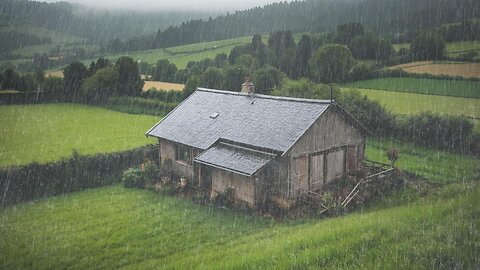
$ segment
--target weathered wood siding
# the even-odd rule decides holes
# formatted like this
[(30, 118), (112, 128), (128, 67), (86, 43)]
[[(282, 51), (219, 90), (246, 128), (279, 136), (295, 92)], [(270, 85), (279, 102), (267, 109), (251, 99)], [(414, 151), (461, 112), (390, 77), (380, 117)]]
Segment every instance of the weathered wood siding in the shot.
[[(184, 162), (176, 160), (176, 143), (168, 140), (159, 139), (159, 152), (161, 164), (163, 164), (165, 160), (172, 159), (173, 169), (175, 174), (181, 177), (188, 179), (190, 182), (194, 180), (194, 168), (193, 164), (188, 164)], [(192, 155), (192, 160), (199, 154), (199, 150), (192, 147), (189, 147), (190, 154)]]
[(224, 192), (227, 188), (233, 188), (235, 191), (235, 197), (236, 199), (247, 203), (254, 207), (256, 203), (255, 200), (255, 181), (251, 178), (230, 172), (215, 168), (212, 168), (211, 176), (212, 180), (212, 191), (220, 193)]
[(298, 195), (299, 190), (310, 190), (321, 189), (323, 185), (347, 173), (356, 171), (360, 168), (363, 161), (363, 156), (365, 137), (363, 133), (356, 127), (335, 107), (330, 107), (305, 133), (295, 144), (289, 152), (290, 164), (289, 178), (291, 183), (290, 194), (292, 198)]

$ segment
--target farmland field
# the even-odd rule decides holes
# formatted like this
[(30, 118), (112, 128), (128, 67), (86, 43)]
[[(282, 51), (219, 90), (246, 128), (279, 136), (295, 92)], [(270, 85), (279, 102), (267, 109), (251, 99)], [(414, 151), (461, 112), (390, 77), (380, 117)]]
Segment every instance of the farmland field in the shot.
[[(220, 53), (225, 53), (228, 55), (235, 46), (246, 44), (251, 42), (251, 36), (244, 37), (231, 39), (185, 45), (161, 49), (152, 50), (148, 51), (128, 52), (121, 53), (105, 56), (109, 59), (113, 60), (125, 55), (130, 57), (137, 61), (146, 62), (150, 64), (156, 64), (158, 60), (167, 59), (172, 63), (173, 63), (180, 69), (184, 69), (189, 61), (199, 61), (208, 58), (213, 58)], [(92, 61), (90, 60), (86, 60), (85, 63)], [(266, 42), (265, 37), (263, 42)]]
[(185, 85), (181, 84), (172, 83), (156, 81), (145, 81), (145, 83), (143, 87), (143, 90), (147, 90), (153, 88), (157, 89), (158, 90), (169, 90), (182, 91), (185, 87)]
[(160, 118), (146, 115), (130, 115), (90, 106), (71, 104), (50, 104), (46, 105), (16, 105), (0, 106), (0, 159), (0, 166), (24, 164), (35, 161), (42, 163), (59, 159), (70, 155), (74, 148), (82, 154), (92, 154), (100, 152), (108, 152), (125, 150), (141, 146), (150, 143), (155, 143), (155, 140), (144, 137), (144, 132), (157, 122)]
[(452, 185), (426, 197), (419, 198), (415, 192), (407, 189), (396, 193), (362, 211), (341, 217), (326, 219), (313, 218), (281, 222), (254, 216), (237, 211), (197, 205), (185, 200), (164, 196), (148, 191), (126, 189), (119, 186), (100, 188), (20, 205), (0, 211), (0, 269), (48, 269), (71, 268), (83, 269), (112, 268), (149, 269), (377, 269), (394, 269), (400, 265), (405, 269), (426, 269), (449, 268), (474, 269), (480, 264), (477, 246), (480, 241), (478, 218), (480, 199), (480, 188), (478, 183)]
[(434, 95), (459, 97), (480, 98), (480, 81), (456, 80), (440, 80), (432, 79), (412, 78), (406, 77), (408, 78), (383, 78), (360, 81), (355, 82), (343, 85), (346, 87), (353, 88), (375, 89), (379, 89), (387, 91), (401, 92), (425, 94)]
[[(441, 114), (454, 115), (464, 115), (468, 117), (480, 119), (480, 99), (439, 96), (435, 95), (428, 95), (412, 93), (407, 93), (367, 89), (356, 89), (362, 94), (367, 95), (370, 99), (375, 100), (384, 105), (387, 109), (396, 114), (403, 114), (407, 115), (412, 114), (416, 114), (428, 111)], [(344, 88), (344, 91), (349, 91), (349, 89)]]
[[(474, 41), (465, 41), (447, 42), (446, 44), (447, 54), (463, 53), (471, 51), (479, 51), (480, 49), (480, 42), (478, 41), (472, 40)], [(394, 50), (398, 51), (402, 48), (404, 48), (409, 49), (410, 45), (409, 43), (402, 43), (400, 44), (393, 44)]]
[(391, 69), (400, 68), (407, 72), (421, 74), (426, 73), (434, 75), (438, 75), (459, 76), (467, 78), (480, 78), (480, 63), (453, 62), (423, 61), (419, 61), (417, 62), (412, 62), (395, 66), (388, 68)]

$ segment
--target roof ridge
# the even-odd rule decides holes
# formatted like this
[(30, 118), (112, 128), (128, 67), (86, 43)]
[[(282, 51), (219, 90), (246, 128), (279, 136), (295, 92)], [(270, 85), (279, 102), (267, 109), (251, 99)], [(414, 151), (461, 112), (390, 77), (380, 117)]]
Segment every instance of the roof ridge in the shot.
[(330, 100), (317, 100), (313, 99), (299, 98), (280, 96), (275, 96), (260, 94), (251, 94), (239, 92), (230, 91), (205, 88), (200, 88), (200, 87), (196, 89), (198, 90), (197, 91), (214, 93), (221, 94), (233, 95), (242, 96), (252, 96), (255, 98), (270, 99), (274, 100), (287, 101), (299, 102), (308, 103), (328, 104), (332, 104), (334, 103)]

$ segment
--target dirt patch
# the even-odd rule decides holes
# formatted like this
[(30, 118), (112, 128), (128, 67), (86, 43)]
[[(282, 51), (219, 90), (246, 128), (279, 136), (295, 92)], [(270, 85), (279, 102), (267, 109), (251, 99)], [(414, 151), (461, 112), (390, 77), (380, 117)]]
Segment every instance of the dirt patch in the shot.
[(390, 68), (400, 68), (407, 72), (412, 73), (420, 73), (418, 74), (426, 73), (434, 75), (440, 75), (459, 76), (467, 78), (472, 77), (480, 78), (480, 63), (469, 63), (449, 62), (445, 62), (441, 63), (430, 61), (421, 61), (417, 62), (414, 62), (398, 65)]
[(182, 91), (185, 87), (185, 85), (181, 84), (170, 83), (157, 81), (145, 81), (145, 83), (143, 87), (144, 92), (145, 91), (149, 89), (154, 88), (158, 90), (169, 90)]

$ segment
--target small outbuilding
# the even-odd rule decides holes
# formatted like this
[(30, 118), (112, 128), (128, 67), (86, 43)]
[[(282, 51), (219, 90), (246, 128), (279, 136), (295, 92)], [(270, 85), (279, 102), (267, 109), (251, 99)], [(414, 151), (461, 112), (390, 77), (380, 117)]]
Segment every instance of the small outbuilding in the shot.
[(159, 162), (172, 161), (174, 174), (186, 179), (190, 185), (207, 190), (213, 194), (218, 194), (233, 189), (235, 199), (256, 208), (260, 208), (271, 202), (287, 206), (291, 206), (304, 191), (321, 191), (324, 186), (330, 182), (362, 169), (364, 155), (366, 131), (362, 125), (336, 103), (329, 100), (313, 100), (253, 94), (253, 86), (245, 85), (241, 92), (234, 92), (199, 88), (158, 123), (145, 133), (149, 136), (159, 138)]

